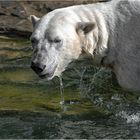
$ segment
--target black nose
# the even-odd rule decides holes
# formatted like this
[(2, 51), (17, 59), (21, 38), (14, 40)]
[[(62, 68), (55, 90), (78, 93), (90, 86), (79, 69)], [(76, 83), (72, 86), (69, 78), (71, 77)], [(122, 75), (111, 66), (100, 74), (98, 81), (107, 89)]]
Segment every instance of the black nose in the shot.
[(42, 72), (45, 68), (46, 66), (42, 64), (38, 63), (36, 63), (32, 62), (31, 64), (31, 68), (38, 74)]

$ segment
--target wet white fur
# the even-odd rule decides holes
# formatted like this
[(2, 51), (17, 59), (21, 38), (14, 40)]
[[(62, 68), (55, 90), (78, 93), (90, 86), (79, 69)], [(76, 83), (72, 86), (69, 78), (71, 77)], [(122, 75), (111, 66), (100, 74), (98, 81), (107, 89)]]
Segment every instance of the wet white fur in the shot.
[[(58, 65), (53, 76), (59, 76), (63, 72), (70, 62), (81, 57), (83, 49), (86, 53), (86, 54), (92, 56), (95, 65), (102, 65), (106, 67), (110, 67), (115, 74), (121, 86), (128, 89), (135, 90), (140, 90), (140, 0), (113, 0), (106, 3), (101, 3), (85, 5), (74, 6), (55, 10), (46, 15), (39, 19), (34, 24), (35, 18), (33, 18), (34, 30), (32, 37), (36, 37), (40, 42), (37, 46), (38, 52), (33, 54), (33, 60), (38, 61), (41, 63), (45, 63), (47, 66), (44, 72), (44, 74), (53, 69), (53, 65)], [(95, 25), (93, 29), (89, 32), (85, 34), (84, 31), (76, 26), (80, 23), (84, 24), (89, 23), (94, 23)], [(58, 44), (50, 44), (47, 35), (51, 36), (52, 39), (58, 36), (63, 40), (63, 44), (59, 48)], [(40, 54), (40, 57), (37, 56)]]

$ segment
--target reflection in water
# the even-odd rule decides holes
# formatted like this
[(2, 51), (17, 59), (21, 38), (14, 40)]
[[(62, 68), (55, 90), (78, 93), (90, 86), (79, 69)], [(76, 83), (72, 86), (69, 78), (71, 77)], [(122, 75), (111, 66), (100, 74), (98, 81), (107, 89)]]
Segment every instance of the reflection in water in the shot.
[[(25, 40), (0, 39), (1, 42), (0, 47), (0, 138), (31, 138), (51, 138), (49, 139), (68, 138), (74, 139), (76, 138), (87, 139), (116, 138), (121, 139), (140, 138), (140, 111), (140, 101), (139, 94), (125, 91), (118, 86), (113, 84), (111, 73), (105, 70), (91, 67), (89, 61), (77, 62), (73, 68), (70, 68), (64, 73), (62, 82), (62, 77), (59, 78), (59, 83), (57, 78), (49, 82), (44, 80), (43, 82), (29, 69), (31, 50), (29, 42)], [(65, 95), (64, 92), (64, 87), (65, 89)]]

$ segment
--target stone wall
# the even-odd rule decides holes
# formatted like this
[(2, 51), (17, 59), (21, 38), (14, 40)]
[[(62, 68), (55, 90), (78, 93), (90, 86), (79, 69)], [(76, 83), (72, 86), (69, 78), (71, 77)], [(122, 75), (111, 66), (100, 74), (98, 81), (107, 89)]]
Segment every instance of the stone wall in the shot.
[(7, 35), (14, 36), (29, 37), (31, 33), (32, 29), (32, 27), (28, 17), (33, 14), (39, 17), (57, 8), (80, 4), (87, 4), (97, 2), (108, 1), (106, 0), (56, 0), (38, 1), (32, 1), (28, 0), (22, 1), (17, 1), (11, 0), (13, 1), (8, 1), (2, 0), (4, 1), (0, 1), (0, 35)]

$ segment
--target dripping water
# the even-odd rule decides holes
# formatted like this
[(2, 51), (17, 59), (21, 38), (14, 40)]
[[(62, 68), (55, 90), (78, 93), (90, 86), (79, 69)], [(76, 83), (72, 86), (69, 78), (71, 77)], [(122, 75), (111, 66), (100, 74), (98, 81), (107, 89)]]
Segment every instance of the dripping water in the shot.
[(62, 78), (62, 76), (60, 76), (59, 79), (60, 83), (60, 87), (61, 99), (60, 104), (63, 105), (64, 105), (65, 102), (64, 97), (64, 88)]
[(63, 83), (62, 76), (59, 77), (60, 87), (61, 101), (60, 102), (61, 108), (63, 112), (67, 111), (70, 105), (77, 104), (81, 103), (77, 100), (65, 100), (64, 95), (64, 88)]
[(80, 75), (80, 90), (81, 94), (84, 94), (85, 90), (84, 88), (85, 88), (84, 82), (83, 77), (84, 79), (84, 75), (86, 71), (86, 67), (85, 67)]
[(63, 112), (67, 111), (67, 107), (65, 103), (64, 94), (64, 88), (63, 83), (62, 76), (59, 77), (60, 84), (60, 88), (61, 100), (60, 102), (61, 108)]

